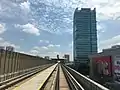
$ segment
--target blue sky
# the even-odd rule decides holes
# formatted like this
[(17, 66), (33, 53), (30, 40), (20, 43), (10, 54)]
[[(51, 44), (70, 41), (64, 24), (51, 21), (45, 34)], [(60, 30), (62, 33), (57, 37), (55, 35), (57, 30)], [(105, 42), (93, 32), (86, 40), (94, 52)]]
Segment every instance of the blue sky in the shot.
[(108, 48), (112, 46), (113, 45), (120, 44), (120, 1), (118, 0), (0, 0), (0, 44), (1, 46), (5, 46), (10, 45), (15, 47), (16, 51), (22, 52), (24, 53), (38, 55), (43, 56), (48, 55), (53, 57), (57, 55), (55, 54), (60, 54), (61, 56), (64, 54), (70, 54), (72, 58), (72, 28), (73, 14), (76, 7), (82, 8), (85, 7), (89, 7), (91, 8), (96, 7), (97, 13), (97, 20), (98, 40), (98, 50), (100, 51), (104, 48)]

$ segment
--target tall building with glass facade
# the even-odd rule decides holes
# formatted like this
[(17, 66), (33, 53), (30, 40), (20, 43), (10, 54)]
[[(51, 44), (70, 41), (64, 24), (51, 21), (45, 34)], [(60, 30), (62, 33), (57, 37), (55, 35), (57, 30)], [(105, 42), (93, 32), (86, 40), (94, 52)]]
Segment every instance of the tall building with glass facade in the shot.
[(96, 21), (96, 11), (95, 7), (94, 10), (92, 10), (89, 8), (81, 8), (81, 10), (77, 10), (79, 9), (77, 7), (74, 13), (73, 28), (73, 53), (74, 61), (77, 68), (80, 64), (84, 64), (88, 63), (88, 55), (95, 53), (97, 53), (97, 36)]

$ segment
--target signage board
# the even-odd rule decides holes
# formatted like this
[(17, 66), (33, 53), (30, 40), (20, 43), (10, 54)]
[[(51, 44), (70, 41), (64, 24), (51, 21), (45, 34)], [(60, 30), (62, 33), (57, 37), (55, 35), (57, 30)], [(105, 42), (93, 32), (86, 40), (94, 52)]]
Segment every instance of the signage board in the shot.
[(115, 82), (116, 82), (120, 83), (120, 56), (115, 56), (114, 61), (114, 78)]
[(111, 56), (102, 56), (100, 57), (94, 58), (95, 60), (95, 66), (96, 70), (95, 68), (95, 73), (99, 74), (100, 75), (107, 76), (111, 76), (112, 74), (112, 69), (111, 60)]

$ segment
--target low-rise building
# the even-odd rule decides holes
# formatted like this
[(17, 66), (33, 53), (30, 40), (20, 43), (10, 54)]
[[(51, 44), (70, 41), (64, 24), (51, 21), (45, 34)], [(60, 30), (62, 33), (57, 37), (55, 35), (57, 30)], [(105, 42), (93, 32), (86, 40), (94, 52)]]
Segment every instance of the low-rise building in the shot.
[(70, 55), (66, 54), (62, 57), (65, 58), (65, 62), (67, 63), (71, 60), (68, 59), (70, 59)]
[[(94, 54), (89, 56), (90, 62), (90, 78), (91, 78), (96, 81), (103, 84), (108, 84), (109, 82), (109, 85), (114, 87), (114, 85), (116, 86), (120, 86), (120, 46), (116, 45), (118, 46), (114, 46), (112, 47), (107, 49), (103, 49), (103, 51), (99, 53)], [(113, 89), (116, 90), (118, 89)]]
[(50, 60), (50, 57), (49, 56), (45, 56), (44, 58)]
[(15, 51), (15, 48), (11, 46), (7, 46), (6, 49), (8, 51)]
[(6, 48), (4, 46), (0, 46), (0, 50), (4, 50)]

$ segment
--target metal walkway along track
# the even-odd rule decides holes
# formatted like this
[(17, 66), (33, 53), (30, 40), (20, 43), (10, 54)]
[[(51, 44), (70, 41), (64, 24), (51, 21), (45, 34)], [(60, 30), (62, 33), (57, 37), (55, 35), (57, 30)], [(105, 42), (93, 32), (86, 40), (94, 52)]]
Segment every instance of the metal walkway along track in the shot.
[(57, 63), (53, 65), (47, 65), (49, 66), (44, 65), (41, 69), (40, 67), (35, 69), (36, 70), (30, 71), (33, 73), (30, 73), (30, 72), (20, 77), (19, 75), (19, 77), (15, 77), (15, 79), (9, 80), (5, 82), (1, 82), (0, 86), (0, 90), (110, 90), (97, 83), (88, 78), (77, 72), (69, 67), (59, 63)]

